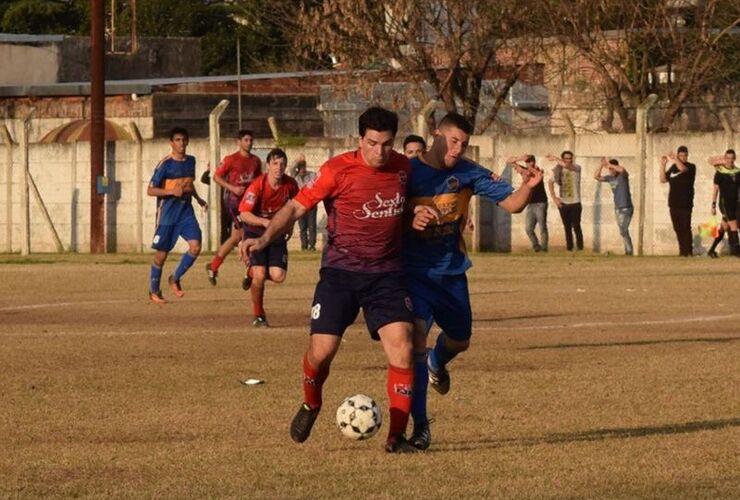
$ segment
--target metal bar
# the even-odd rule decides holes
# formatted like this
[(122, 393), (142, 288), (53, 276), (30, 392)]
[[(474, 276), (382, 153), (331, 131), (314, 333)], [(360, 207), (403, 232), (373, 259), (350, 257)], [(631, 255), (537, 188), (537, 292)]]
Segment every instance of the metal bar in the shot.
[(58, 253), (62, 253), (64, 249), (63, 245), (54, 225), (49, 213), (45, 205), (35, 182), (30, 172), (27, 172), (28, 182), (38, 206), (49, 229), (53, 239)]

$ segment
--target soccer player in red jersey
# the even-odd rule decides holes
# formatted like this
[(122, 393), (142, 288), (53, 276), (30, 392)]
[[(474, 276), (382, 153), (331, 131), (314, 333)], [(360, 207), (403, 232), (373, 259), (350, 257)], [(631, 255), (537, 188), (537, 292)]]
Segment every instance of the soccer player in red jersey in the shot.
[[(244, 195), (239, 206), (239, 211), (245, 237), (252, 238), (259, 238), (270, 225), (273, 217), (286, 203), (298, 193), (298, 185), (294, 178), (284, 175), (287, 165), (287, 154), (281, 149), (275, 148), (266, 157), (266, 173), (251, 183)], [(290, 229), (283, 238), (279, 238), (263, 249), (252, 251), (249, 256), (250, 261), (249, 274), (251, 281), (250, 289), (255, 319), (253, 323), (255, 327), (268, 326), (263, 305), (265, 280), (269, 279), (278, 284), (285, 280), (288, 262), (287, 240), (292, 232)]]
[(359, 117), (359, 149), (329, 159), (321, 168), (315, 181), (301, 189), (297, 196), (276, 214), (262, 236), (244, 241), (240, 248), (242, 255), (261, 250), (273, 240), (282, 236), (292, 223), (323, 200), (327, 213), (327, 244), (323, 251), (319, 282), (316, 287), (311, 314), (311, 335), (308, 349), (303, 359), (303, 379), (304, 401), (291, 423), (290, 433), (293, 440), (300, 443), (307, 439), (322, 406), (322, 389), (346, 328), (353, 323), (361, 307), (371, 336), (382, 343), (388, 362), (387, 390), (390, 401), (390, 426), (386, 449), (389, 453), (418, 452), (404, 437), (409, 417), (413, 379), (412, 356), (412, 313), (410, 300), (403, 279), (401, 253), (402, 222), (409, 168), (408, 159), (392, 150), (398, 126), (398, 115), (382, 108), (372, 106)]
[[(220, 246), (211, 262), (205, 266), (210, 284), (215, 286), (217, 282), (218, 270), (227, 255), (243, 238), (243, 232), (238, 218), (239, 214), (239, 203), (246, 189), (254, 179), (261, 174), (261, 159), (251, 153), (253, 142), (253, 134), (251, 130), (239, 130), (238, 135), (238, 151), (225, 157), (215, 172), (213, 178), (216, 183), (223, 187), (223, 202), (233, 221), (230, 237)], [(244, 289), (248, 288), (248, 283), (243, 283)], [(249, 280), (245, 276), (245, 282)]]

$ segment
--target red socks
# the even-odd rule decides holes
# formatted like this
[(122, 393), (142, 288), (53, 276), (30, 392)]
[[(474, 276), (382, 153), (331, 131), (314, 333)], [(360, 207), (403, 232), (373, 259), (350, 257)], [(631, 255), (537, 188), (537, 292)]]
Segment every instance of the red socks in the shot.
[(250, 291), (253, 308), (253, 313), (255, 317), (264, 316), (265, 312), (263, 307), (264, 291), (264, 286), (258, 286), (254, 283), (251, 284)]
[(223, 262), (225, 257), (221, 257), (217, 255), (215, 255), (212, 260), (211, 263), (211, 270), (216, 271), (217, 271)]
[(305, 403), (312, 409), (319, 409), (322, 405), (322, 386), (329, 374), (329, 369), (321, 371), (314, 368), (308, 361), (308, 355), (306, 352), (303, 359), (303, 386)]
[(405, 369), (396, 367), (388, 365), (387, 391), (390, 403), (390, 413), (389, 436), (391, 436), (405, 432), (408, 423), (412, 400), (412, 395), (414, 372), (412, 368)]

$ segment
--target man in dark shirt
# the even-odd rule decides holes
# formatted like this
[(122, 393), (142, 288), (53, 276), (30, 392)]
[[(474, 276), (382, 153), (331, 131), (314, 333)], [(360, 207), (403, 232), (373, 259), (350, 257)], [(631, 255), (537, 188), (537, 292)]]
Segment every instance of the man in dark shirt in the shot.
[[(680, 146), (675, 154), (661, 156), (661, 165), (659, 169), (660, 183), (669, 183), (669, 193), (668, 202), (673, 228), (677, 237), (679, 248), (679, 255), (684, 256), (692, 256), (692, 241), (691, 218), (693, 208), (694, 190), (694, 185), (696, 173), (696, 166), (688, 161), (688, 150), (686, 146)], [(675, 162), (666, 171), (666, 166), (669, 158)]]
[[(548, 245), (549, 235), (547, 225), (547, 196), (544, 182), (538, 184), (533, 190), (526, 210), (525, 231), (532, 244), (532, 247), (535, 252), (548, 251)], [(528, 154), (512, 157), (507, 160), (507, 165), (514, 169), (519, 173), (532, 169), (535, 170), (543, 171), (540, 167), (536, 165), (536, 159), (534, 155)], [(539, 240), (535, 232), (535, 227), (539, 224), (540, 232)]]

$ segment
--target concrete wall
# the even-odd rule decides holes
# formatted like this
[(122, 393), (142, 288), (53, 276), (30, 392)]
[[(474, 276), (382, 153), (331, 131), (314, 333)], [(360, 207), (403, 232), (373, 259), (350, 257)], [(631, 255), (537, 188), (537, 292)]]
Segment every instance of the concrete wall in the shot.
[(59, 44), (50, 44), (38, 45), (0, 44), (0, 61), (2, 61), (2, 71), (0, 71), (0, 85), (6, 86), (19, 85), (28, 85), (50, 83), (56, 83), (59, 70)]
[[(65, 248), (71, 251), (87, 252), (89, 248), (89, 142), (66, 145), (30, 144), (30, 169)], [(147, 251), (154, 227), (155, 199), (146, 195), (146, 187), (156, 164), (170, 149), (167, 140), (148, 140), (143, 143), (140, 183), (136, 183), (136, 144), (127, 142), (108, 143), (106, 169), (114, 187), (107, 204), (108, 247), (110, 251), (127, 252)], [(693, 227), (708, 219), (711, 199), (713, 170), (705, 163), (708, 156), (721, 153), (729, 146), (723, 134), (694, 134), (681, 136), (649, 136), (646, 192), (645, 254), (678, 254), (667, 206), (667, 186), (658, 182), (659, 157), (684, 143), (690, 149), (690, 160), (698, 165)], [(576, 160), (582, 167), (583, 227), (586, 251), (622, 253), (624, 248), (615, 223), (611, 191), (608, 187), (591, 179), (601, 156), (616, 157), (630, 171), (633, 200), (638, 203), (639, 182), (635, 156), (635, 135), (591, 135), (575, 137)], [(568, 144), (568, 136), (478, 137), (473, 139), (482, 163), (518, 184), (519, 178), (503, 168), (507, 157), (524, 153), (536, 154), (539, 164), (550, 170), (551, 164), (543, 158), (548, 153), (559, 154)], [(20, 176), (20, 147), (11, 147), (12, 159), (10, 178), (6, 175), (7, 146), (0, 143), (0, 251), (19, 252), (21, 235)], [(478, 230), (488, 234), (495, 232), (495, 238), (481, 238), (481, 241), (493, 241), (493, 249), (504, 251), (529, 251), (530, 246), (524, 231), (524, 214), (511, 216), (491, 207), (495, 211)], [(291, 160), (301, 153), (306, 155), (309, 168), (315, 169), (330, 156), (357, 146), (354, 140), (326, 140), (311, 141), (307, 147), (287, 149)], [(53, 252), (54, 244), (40, 212), (31, 196), (31, 252)], [(556, 207), (550, 203), (548, 216), (551, 249), (564, 249), (563, 229)], [(201, 175), (208, 162), (209, 147), (206, 139), (194, 139), (187, 150), (198, 159), (197, 174)], [(267, 141), (258, 141), (254, 152), (264, 158), (272, 145)], [(233, 139), (224, 139), (220, 145), (223, 155), (235, 148)], [(637, 249), (637, 211), (631, 225), (631, 233)], [(197, 189), (205, 198), (207, 187), (196, 181)], [(206, 227), (204, 214), (196, 208), (202, 229)], [(698, 254), (705, 250), (697, 236), (695, 250)], [(325, 213), (319, 211), (320, 226), (325, 224)], [(185, 244), (181, 241), (174, 251), (185, 251)], [(140, 210), (143, 223), (140, 227), (135, 223)], [(11, 230), (10, 243), (5, 237), (9, 223)], [(139, 231), (142, 235), (142, 245), (136, 243)], [(10, 179), (10, 198), (5, 194)], [(9, 202), (11, 210), (10, 220), (6, 215)], [(137, 206), (137, 192), (142, 200), (141, 206)], [(298, 245), (297, 238), (292, 238), (291, 245)]]

